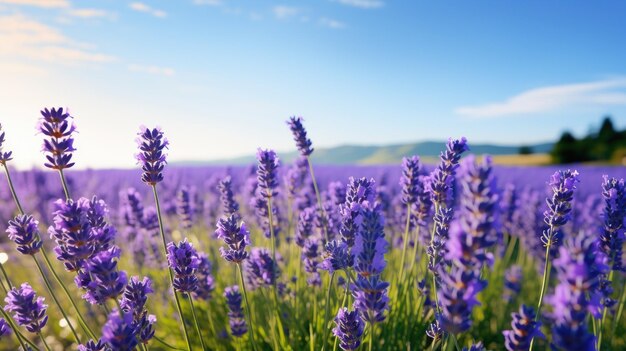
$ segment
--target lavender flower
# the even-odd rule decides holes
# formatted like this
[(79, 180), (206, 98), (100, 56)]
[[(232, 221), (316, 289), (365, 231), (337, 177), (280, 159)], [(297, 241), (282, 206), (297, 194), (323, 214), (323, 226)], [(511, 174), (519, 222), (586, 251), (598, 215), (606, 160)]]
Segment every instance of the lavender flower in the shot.
[(280, 273), (279, 269), (276, 262), (274, 262), (270, 253), (267, 249), (261, 248), (252, 248), (249, 259), (245, 263), (245, 268), (247, 275), (247, 279), (252, 289), (253, 289), (263, 286), (273, 286)]
[(358, 310), (350, 311), (345, 307), (340, 308), (334, 321), (335, 321), (336, 326), (333, 330), (333, 334), (339, 339), (339, 345), (342, 350), (355, 350), (360, 346), (364, 328), (364, 324), (359, 315)]
[(68, 112), (61, 108), (49, 110), (46, 108), (40, 112), (42, 116), (38, 125), (38, 130), (50, 139), (44, 139), (42, 150), (46, 155), (47, 162), (44, 165), (49, 168), (54, 169), (61, 170), (72, 167), (74, 163), (70, 162), (72, 157), (72, 152), (76, 150), (73, 146), (74, 139), (72, 138), (72, 134), (76, 129), (72, 119)]
[(612, 270), (620, 271), (624, 269), (622, 266), (622, 251), (624, 239), (624, 221), (626, 214), (626, 187), (623, 179), (609, 178), (607, 175), (603, 176), (602, 191), (602, 196), (604, 200), (605, 206), (603, 210), (603, 224), (599, 239), (602, 252), (609, 258)]
[(346, 193), (346, 201), (341, 205), (340, 210), (342, 216), (342, 220), (339, 232), (342, 240), (351, 248), (354, 244), (358, 228), (358, 218), (360, 214), (360, 206), (365, 201), (373, 201), (374, 195), (375, 195), (374, 180), (372, 179), (361, 178), (357, 179), (350, 177)]
[(478, 343), (473, 344), (468, 347), (465, 347), (461, 350), (464, 351), (487, 351), (482, 342), (478, 342)]
[(312, 285), (317, 286), (321, 285), (321, 278), (319, 273), (317, 269), (319, 264), (318, 259), (318, 247), (319, 249), (318, 241), (314, 239), (310, 239), (306, 241), (302, 251), (301, 257), (304, 264), (305, 272), (309, 273), (310, 276), (307, 282)]
[(153, 186), (155, 185), (163, 180), (163, 170), (166, 163), (166, 154), (164, 153), (164, 149), (168, 148), (169, 143), (167, 139), (163, 137), (163, 132), (158, 128), (151, 129), (144, 127), (140, 127), (139, 137), (136, 139), (139, 148), (139, 152), (135, 157), (142, 166), (143, 173), (141, 178), (144, 183)]
[(13, 318), (18, 325), (23, 326), (31, 333), (39, 333), (46, 324), (48, 320), (46, 313), (48, 305), (44, 304), (44, 297), (37, 297), (36, 293), (28, 283), (23, 283), (20, 288), (14, 288), (8, 292), (5, 299), (6, 305), (3, 309), (8, 312), (13, 312)]
[(132, 351), (139, 344), (135, 335), (136, 329), (133, 323), (133, 318), (131, 314), (122, 314), (116, 308), (108, 315), (108, 319), (103, 327), (102, 332), (102, 341), (106, 343), (112, 350), (121, 351)]
[(462, 137), (461, 139), (450, 139), (446, 145), (446, 151), (441, 153), (440, 157), (441, 161), (435, 170), (431, 173), (428, 185), (428, 190), (431, 196), (432, 201), (439, 206), (444, 206), (449, 207), (452, 200), (452, 189), (455, 175), (461, 155), (469, 149), (466, 138)]
[(239, 210), (239, 205), (234, 198), (234, 195), (232, 189), (232, 180), (230, 176), (227, 176), (219, 182), (218, 188), (220, 192), (220, 197), (222, 204), (225, 217), (226, 216), (235, 215), (239, 216), (238, 212)]
[(1, 341), (3, 337), (10, 335), (12, 331), (9, 324), (7, 323), (5, 319), (1, 318), (0, 319), (0, 339)]
[(242, 296), (237, 285), (233, 285), (235, 286), (225, 287), (224, 294), (229, 312), (228, 311), (229, 322), (231, 330), (231, 334), (236, 337), (241, 337), (247, 332), (247, 328), (242, 307)]
[(196, 251), (186, 238), (177, 245), (172, 242), (168, 243), (167, 248), (167, 258), (169, 267), (174, 271), (174, 288), (178, 291), (185, 293), (191, 293), (197, 289), (198, 280), (195, 274), (200, 262)]
[(402, 203), (406, 205), (410, 205), (416, 202), (419, 191), (421, 186), (419, 177), (420, 171), (420, 160), (418, 156), (414, 156), (407, 158), (408, 157), (403, 158), (402, 167), (402, 175), (400, 179), (400, 184), (402, 188)]
[(258, 165), (257, 172), (257, 176), (259, 192), (264, 198), (270, 198), (277, 195), (276, 187), (278, 186), (277, 177), (277, 172), (279, 164), (279, 160), (276, 154), (273, 150), (264, 150), (259, 148), (257, 154)]
[(107, 299), (116, 299), (123, 291), (127, 282), (127, 277), (125, 271), (118, 271), (117, 265), (120, 255), (120, 249), (115, 246), (107, 250), (100, 252), (86, 261), (84, 267), (78, 273), (75, 279), (76, 285), (88, 291), (82, 297), (92, 304), (104, 304)]
[(144, 221), (144, 209), (142, 201), (142, 196), (133, 188), (129, 188), (120, 194), (120, 198), (124, 204), (123, 209), (123, 215), (126, 225), (130, 227), (134, 227), (141, 226)]
[(432, 323), (431, 323), (426, 331), (426, 335), (431, 338), (433, 339), (433, 343), (443, 338), (445, 331), (442, 329), (438, 320), (436, 320)]
[(199, 263), (196, 275), (198, 278), (198, 283), (197, 288), (194, 292), (194, 298), (205, 300), (211, 300), (211, 295), (215, 288), (214, 283), (214, 278), (212, 274), (212, 265), (210, 260), (208, 256), (204, 253), (199, 253), (198, 256), (200, 262)]
[(505, 286), (504, 297), (505, 301), (509, 302), (514, 299), (515, 296), (520, 293), (521, 289), (522, 271), (521, 267), (515, 264), (505, 271), (504, 280), (504, 288)]
[(153, 326), (156, 322), (156, 316), (148, 314), (146, 307), (147, 298), (149, 294), (153, 293), (151, 282), (149, 278), (145, 277), (141, 280), (137, 277), (132, 277), (124, 291), (123, 297), (120, 302), (120, 306), (124, 312), (132, 314), (133, 318), (133, 327), (135, 330), (139, 342), (146, 344), (154, 335), (155, 331)]
[(389, 283), (382, 280), (381, 274), (387, 264), (384, 258), (388, 245), (384, 237), (384, 221), (378, 205), (367, 202), (363, 202), (361, 206), (362, 223), (352, 251), (355, 256), (354, 268), (357, 274), (353, 294), (355, 299), (354, 306), (359, 312), (363, 320), (371, 324), (383, 321), (385, 317), (385, 312), (388, 308), (388, 291)]
[(296, 229), (296, 233), (295, 242), (298, 246), (302, 248), (305, 244), (308, 239), (313, 235), (313, 230), (315, 215), (315, 211), (316, 211), (314, 207), (309, 207), (300, 212), (298, 221)]
[(544, 245), (556, 248), (562, 237), (562, 233), (559, 229), (571, 219), (572, 201), (576, 184), (579, 180), (577, 171), (557, 171), (552, 176), (549, 185), (552, 189), (553, 193), (552, 197), (546, 200), (548, 208), (544, 213), (544, 222), (550, 227), (543, 234), (541, 239)]
[(14, 219), (9, 221), (7, 230), (6, 231), (10, 240), (14, 241), (17, 245), (17, 249), (20, 253), (28, 255), (33, 255), (40, 251), (42, 244), (38, 228), (38, 222), (31, 215), (17, 215)]
[(311, 155), (313, 151), (312, 144), (311, 140), (307, 138), (307, 132), (302, 124), (303, 118), (301, 117), (292, 116), (287, 122), (292, 133), (298, 149), (302, 156), (307, 156)]
[(479, 279), (480, 273), (476, 270), (467, 270), (453, 264), (449, 273), (444, 270), (439, 274), (441, 281), (441, 285), (437, 291), (438, 300), (441, 312), (437, 317), (442, 328), (449, 333), (456, 334), (466, 331), (471, 327), (471, 315), (473, 307), (479, 304), (477, 298), (477, 294), (485, 288), (487, 282)]
[(2, 131), (2, 126), (0, 123), (0, 164), (6, 166), (6, 162), (12, 160), (12, 152), (10, 151), (6, 151), (8, 152), (3, 151), (3, 145), (5, 141), (5, 132)]
[(220, 218), (217, 224), (216, 236), (220, 239), (224, 241), (228, 248), (220, 247), (221, 256), (229, 262), (240, 263), (248, 257), (248, 253), (245, 251), (245, 247), (250, 244), (249, 232), (243, 222), (238, 223), (238, 218), (234, 214), (229, 216)]
[(323, 258), (324, 258), (323, 262), (320, 264), (320, 268), (327, 271), (332, 272), (347, 269), (353, 266), (354, 262), (354, 255), (350, 253), (347, 244), (341, 241), (331, 241), (326, 244), (324, 248)]
[(505, 330), (503, 333), (505, 340), (505, 346), (508, 351), (527, 351), (530, 346), (531, 340), (536, 337), (545, 338), (540, 329), (541, 322), (535, 322), (535, 313), (532, 307), (522, 305), (520, 308), (518, 313), (512, 313), (512, 323), (511, 321), (512, 330)]
[(191, 196), (190, 191), (187, 187), (183, 187), (177, 192), (176, 205), (176, 211), (178, 215), (183, 229), (190, 229), (193, 225), (193, 212), (191, 202)]
[(94, 340), (89, 340), (86, 344), (82, 345), (78, 345), (78, 351), (111, 351), (111, 350), (102, 340), (98, 340), (97, 342), (92, 341)]

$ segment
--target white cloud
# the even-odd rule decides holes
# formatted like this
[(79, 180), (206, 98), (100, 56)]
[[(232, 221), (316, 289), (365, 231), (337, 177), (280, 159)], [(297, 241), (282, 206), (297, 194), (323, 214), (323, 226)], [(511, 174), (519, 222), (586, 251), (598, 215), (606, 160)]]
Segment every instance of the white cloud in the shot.
[(175, 75), (174, 69), (165, 67), (161, 67), (153, 65), (144, 65), (132, 64), (128, 66), (129, 71), (137, 72), (146, 73), (154, 75), (161, 75), (170, 77)]
[(46, 8), (66, 8), (70, 6), (70, 3), (66, 0), (0, 0), (0, 3), (16, 5), (22, 5), (39, 7)]
[(147, 13), (155, 17), (162, 18), (166, 17), (167, 15), (166, 11), (155, 9), (143, 3), (139, 2), (134, 2), (129, 4), (129, 7), (134, 10), (140, 12)]
[(277, 19), (287, 19), (292, 17), (300, 13), (300, 11), (298, 8), (294, 7), (280, 5), (278, 6), (273, 7), (272, 11)]
[(193, 3), (197, 5), (204, 5), (215, 6), (219, 6), (223, 4), (223, 1), (221, 0), (194, 0)]
[(323, 17), (319, 20), (319, 24), (325, 27), (333, 29), (341, 29), (346, 27), (345, 23), (332, 19)]
[(116, 59), (111, 56), (87, 50), (90, 46), (89, 44), (75, 42), (54, 28), (21, 15), (17, 14), (16, 15), (4, 16), (0, 17), (0, 55), (12, 58), (26, 58), (39, 61), (70, 64), (80, 62), (86, 62), (97, 63), (113, 61)]
[(71, 16), (82, 18), (112, 18), (115, 16), (107, 11), (99, 9), (87, 8), (80, 8), (78, 9), (71, 9), (66, 12)]
[(385, 4), (383, 1), (379, 0), (335, 0), (338, 2), (344, 5), (361, 8), (366, 9), (371, 9), (383, 7)]
[(626, 77), (583, 83), (551, 86), (537, 88), (526, 91), (502, 101), (474, 106), (465, 106), (455, 109), (456, 114), (472, 117), (501, 117), (515, 115), (536, 114), (556, 111), (572, 107), (589, 106), (626, 105)]

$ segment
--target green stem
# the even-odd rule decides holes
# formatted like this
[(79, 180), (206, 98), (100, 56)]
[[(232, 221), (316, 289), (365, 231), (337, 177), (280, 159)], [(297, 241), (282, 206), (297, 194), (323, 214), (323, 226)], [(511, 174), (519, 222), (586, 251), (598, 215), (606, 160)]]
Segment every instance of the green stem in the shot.
[(271, 252), (273, 263), (273, 279), (272, 277), (273, 284), (272, 288), (273, 292), (273, 296), (275, 307), (275, 316), (277, 324), (277, 328), (282, 342), (284, 343), (285, 341), (283, 326), (280, 314), (280, 306), (278, 298), (277, 279), (277, 269), (278, 263), (276, 259), (276, 240), (273, 225), (272, 198), (270, 195), (267, 199), (267, 203), (269, 224), (270, 234), (271, 248)]
[(45, 339), (41, 333), (40, 331), (39, 333), (37, 333), (40, 338), (46, 349), (46, 350), (51, 351), (50, 347), (49, 346), (45, 340)]
[(202, 350), (206, 350), (206, 348), (201, 331), (199, 325), (196, 313), (192, 295), (188, 293), (188, 296), (190, 304), (196, 330), (199, 336), (201, 343)]
[(69, 186), (68, 188), (67, 182), (65, 178), (64, 173), (62, 169), (59, 169), (59, 173), (63, 189), (66, 200), (71, 200), (71, 196), (69, 190)]
[(253, 350), (257, 350), (256, 344), (254, 336), (254, 330), (252, 317), (251, 312), (251, 307), (248, 300), (246, 286), (245, 288), (245, 283), (241, 266), (241, 263), (237, 263), (237, 269), (239, 274), (239, 278), (242, 292), (246, 308), (246, 312), (248, 319), (250, 339), (252, 344)]
[[(536, 314), (535, 321), (538, 321), (540, 317), (540, 313), (545, 292), (548, 284), (550, 273), (551, 265), (550, 258), (550, 254), (551, 240), (549, 240), (546, 246), (545, 260), (543, 277), (542, 284)], [(533, 337), (530, 344), (529, 351), (532, 351), (534, 343), (535, 338)]]
[(11, 178), (9, 169), (6, 163), (2, 163), (4, 167), (5, 171), (5, 172), (11, 193), (15, 203), (20, 214), (24, 214), (24, 211), (17, 195)]
[(623, 285), (625, 284), (620, 284), (622, 285), (622, 289), (621, 296), (618, 302), (618, 308), (613, 324), (613, 335), (614, 335), (620, 320), (621, 320), (621, 316), (626, 302), (626, 286)]
[(80, 324), (84, 331), (88, 333), (93, 340), (98, 340), (95, 334), (88, 325), (85, 320), (72, 297), (69, 291), (53, 267), (44, 247), (42, 247), (41, 252), (47, 267), (55, 279), (55, 280), (62, 289), (67, 298), (72, 306), (76, 312)]
[(370, 351), (372, 351), (373, 343), (374, 325), (375, 324), (370, 324), (369, 344), (368, 349)]
[[(167, 271), (169, 276), (171, 287), (174, 294), (176, 307), (183, 327), (184, 337), (189, 351), (193, 349), (192, 348), (187, 328), (182, 311), (182, 310), (178, 295), (174, 288), (174, 277), (171, 268), (168, 267)], [(165, 233), (162, 218), (160, 204), (156, 185), (155, 183), (152, 187), (156, 208), (160, 234), (162, 241), (163, 257), (167, 257), (167, 245), (165, 237)]]
[(13, 287), (7, 273), (4, 268), (3, 264), (0, 264), (0, 268), (5, 279), (7, 281), (8, 287), (9, 288), (5, 287), (4, 283), (1, 279), (0, 281), (0, 285), (5, 293), (6, 294), (7, 294), (9, 289), (10, 291)]
[(329, 242), (329, 239), (326, 221), (328, 220), (327, 214), (322, 202), (321, 197), (319, 190), (314, 172), (312, 163), (310, 160), (309, 156), (307, 156), (307, 162), (310, 173), (312, 180), (318, 204), (319, 207), (322, 213), (324, 218), (322, 228), (324, 232), (324, 239)]
[(60, 311), (67, 323), (70, 329), (76, 340), (80, 345), (81, 341), (71, 322), (57, 298), (43, 269), (40, 263), (34, 255), (30, 257), (32, 257), (41, 275), (48, 290), (55, 303), (58, 307)]
[(334, 277), (336, 272), (332, 272), (329, 283), (328, 288), (326, 299), (325, 311), (325, 315), (323, 327), (322, 351), (324, 351), (326, 347), (327, 340), (328, 334), (328, 328), (330, 305), (330, 300), (332, 289)]

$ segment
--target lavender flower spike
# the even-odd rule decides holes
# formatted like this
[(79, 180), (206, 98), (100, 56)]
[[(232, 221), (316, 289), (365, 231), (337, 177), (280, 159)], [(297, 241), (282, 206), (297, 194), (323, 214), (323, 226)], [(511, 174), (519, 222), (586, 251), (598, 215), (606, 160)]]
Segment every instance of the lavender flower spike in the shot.
[(196, 290), (198, 281), (195, 274), (200, 262), (196, 251), (186, 238), (177, 245), (172, 242), (168, 243), (167, 248), (167, 256), (168, 264), (175, 274), (174, 283), (174, 288), (178, 291), (185, 293), (190, 293)]
[(89, 340), (86, 344), (78, 346), (78, 351), (111, 351), (111, 350), (102, 340), (98, 340), (96, 343), (94, 340)]
[(227, 217), (223, 217), (218, 220), (216, 234), (219, 239), (223, 240), (227, 247), (228, 248), (220, 247), (220, 252), (222, 257), (229, 262), (240, 263), (248, 257), (248, 253), (245, 250), (246, 246), (250, 244), (250, 234), (243, 222), (239, 223), (237, 218), (239, 217), (234, 214)]
[(3, 145), (5, 141), (5, 132), (2, 131), (2, 126), (0, 123), (0, 164), (6, 166), (6, 162), (12, 160), (12, 152), (10, 151), (3, 151)]
[(335, 240), (327, 243), (324, 248), (323, 258), (324, 258), (323, 262), (320, 264), (320, 268), (328, 271), (331, 273), (335, 271), (347, 269), (353, 266), (354, 262), (354, 255), (349, 252), (348, 246), (344, 242)]
[(552, 247), (560, 242), (562, 235), (560, 228), (568, 222), (571, 218), (572, 203), (574, 191), (579, 180), (577, 171), (558, 171), (553, 174), (548, 185), (552, 188), (553, 193), (552, 197), (546, 200), (548, 208), (544, 213), (544, 221), (550, 228), (545, 230), (542, 236), (542, 241), (545, 246)]
[(7, 296), (5, 299), (6, 305), (4, 309), (8, 312), (14, 312), (13, 317), (18, 325), (23, 326), (31, 333), (40, 333), (41, 329), (46, 325), (48, 318), (46, 314), (47, 308), (48, 307), (44, 302), (44, 297), (37, 297), (36, 293), (28, 283), (23, 283), (20, 288), (14, 288), (8, 292)]
[(420, 186), (420, 181), (419, 177), (420, 169), (420, 160), (418, 156), (413, 156), (403, 158), (402, 167), (402, 175), (400, 179), (400, 184), (402, 188), (402, 203), (406, 205), (410, 205), (415, 203), (419, 194)]
[(603, 210), (603, 226), (600, 235), (600, 248), (610, 261), (611, 269), (617, 271), (623, 270), (622, 263), (622, 250), (624, 239), (624, 222), (626, 214), (626, 187), (624, 179), (609, 178), (606, 174), (603, 178), (602, 189), (602, 196), (604, 200), (605, 206)]
[(506, 330), (502, 332), (505, 338), (505, 346), (508, 351), (526, 351), (529, 349), (531, 340), (535, 337), (545, 338), (540, 329), (541, 322), (535, 322), (535, 314), (533, 308), (528, 306), (522, 305), (517, 313), (512, 313), (512, 323), (511, 321), (512, 330)]
[(112, 350), (121, 351), (132, 351), (139, 344), (135, 335), (136, 331), (136, 328), (133, 323), (133, 319), (131, 314), (122, 314), (115, 308), (109, 315), (107, 321), (102, 330), (102, 339)]
[(230, 176), (227, 176), (219, 182), (218, 187), (220, 194), (220, 200), (221, 200), (225, 216), (236, 215), (238, 216), (239, 209), (239, 205), (235, 199), (232, 188), (232, 180)]
[(169, 143), (167, 139), (163, 137), (163, 132), (158, 128), (150, 129), (145, 127), (141, 127), (136, 140), (139, 148), (139, 152), (136, 156), (136, 158), (141, 165), (143, 170), (142, 181), (147, 184), (153, 186), (162, 181), (163, 179), (163, 170), (166, 163), (166, 155), (163, 151), (168, 147)]
[(180, 222), (183, 229), (190, 229), (193, 225), (193, 213), (191, 195), (190, 189), (186, 187), (182, 187), (177, 193), (176, 204), (176, 211), (179, 217)]
[(0, 318), (0, 341), (2, 340), (4, 336), (6, 336), (10, 335), (12, 331), (9, 325), (4, 318)]
[(292, 116), (287, 122), (292, 133), (298, 149), (301, 155), (307, 157), (312, 154), (313, 151), (311, 139), (307, 138), (307, 133), (302, 123), (303, 119), (304, 118), (300, 117)]
[(441, 161), (435, 170), (431, 173), (428, 191), (430, 193), (432, 200), (438, 207), (442, 206), (449, 207), (451, 200), (454, 177), (461, 155), (469, 149), (466, 138), (462, 137), (461, 139), (450, 139), (446, 145), (446, 151), (441, 153), (440, 157)]
[(360, 346), (364, 328), (364, 324), (356, 310), (350, 312), (347, 308), (343, 307), (339, 309), (335, 322), (336, 326), (333, 330), (333, 334), (339, 339), (339, 345), (341, 349), (347, 351), (356, 350)]
[(7, 230), (6, 231), (10, 240), (14, 241), (17, 245), (17, 249), (20, 253), (28, 255), (33, 255), (39, 252), (43, 243), (41, 240), (38, 228), (38, 222), (31, 215), (17, 215), (14, 219), (9, 221)]
[(279, 160), (276, 154), (273, 150), (264, 150), (259, 148), (257, 154), (258, 165), (257, 174), (258, 185), (260, 189), (260, 194), (266, 198), (270, 198), (276, 195), (276, 187), (278, 186), (277, 177), (277, 172), (279, 164)]
[(44, 139), (42, 150), (46, 155), (48, 162), (43, 165), (52, 169), (61, 170), (72, 167), (74, 163), (70, 162), (72, 157), (72, 152), (76, 150), (73, 146), (74, 139), (72, 138), (72, 134), (76, 129), (70, 114), (62, 108), (48, 110), (46, 107), (41, 113), (41, 117), (38, 125), (38, 130), (50, 139)]
[(244, 335), (247, 331), (246, 321), (245, 320), (242, 307), (242, 296), (237, 285), (233, 285), (235, 286), (225, 287), (224, 294), (229, 312), (228, 311), (229, 322), (231, 330), (231, 334), (236, 337), (240, 337)]

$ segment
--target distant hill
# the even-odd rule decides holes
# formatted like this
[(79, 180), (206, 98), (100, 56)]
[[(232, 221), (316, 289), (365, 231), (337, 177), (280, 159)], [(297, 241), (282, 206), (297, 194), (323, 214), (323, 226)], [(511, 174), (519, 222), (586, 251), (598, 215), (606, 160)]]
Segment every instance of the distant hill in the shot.
[[(312, 156), (314, 163), (331, 165), (350, 164), (372, 165), (377, 164), (396, 164), (401, 162), (402, 157), (412, 155), (419, 155), (424, 162), (434, 162), (446, 145), (444, 141), (426, 141), (416, 143), (379, 146), (355, 145), (345, 145), (328, 148), (316, 148)], [(485, 144), (470, 144), (471, 152), (478, 155), (482, 154), (499, 155), (515, 155), (519, 153), (521, 146)], [(185, 166), (224, 165), (242, 165), (255, 163), (254, 155), (218, 160), (196, 161), (185, 161), (173, 162), (174, 165)], [(538, 155), (548, 153), (554, 148), (552, 142), (533, 145), (523, 145)], [(281, 160), (288, 163), (292, 162), (299, 154), (295, 152), (279, 153)]]

